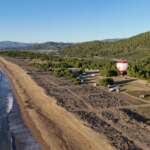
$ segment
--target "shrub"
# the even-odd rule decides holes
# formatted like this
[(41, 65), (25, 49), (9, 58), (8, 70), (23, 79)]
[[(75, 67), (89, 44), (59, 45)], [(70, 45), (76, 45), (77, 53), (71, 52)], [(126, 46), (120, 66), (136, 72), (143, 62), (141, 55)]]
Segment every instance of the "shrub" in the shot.
[(117, 71), (113, 69), (103, 68), (102, 68), (100, 72), (102, 76), (108, 77), (117, 76), (118, 75)]
[(111, 86), (114, 82), (115, 81), (111, 78), (107, 78), (99, 80), (99, 84), (103, 86), (106, 86), (110, 84)]
[(74, 84), (79, 85), (81, 84), (81, 81), (73, 77), (70, 77), (70, 79)]
[(61, 68), (55, 68), (53, 71), (54, 75), (58, 77), (62, 77), (66, 75), (67, 75), (67, 71), (65, 69)]

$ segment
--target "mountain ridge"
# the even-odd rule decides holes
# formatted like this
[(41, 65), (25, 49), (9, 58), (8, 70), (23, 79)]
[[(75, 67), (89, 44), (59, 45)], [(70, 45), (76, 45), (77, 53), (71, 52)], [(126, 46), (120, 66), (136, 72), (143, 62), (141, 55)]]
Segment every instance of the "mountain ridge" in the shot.
[(26, 50), (42, 50), (40, 49), (49, 50), (60, 50), (67, 46), (69, 46), (73, 44), (71, 43), (55, 42), (49, 41), (51, 42), (35, 43), (27, 43), (21, 42), (5, 41), (0, 41), (0, 50), (10, 50), (12, 49), (17, 50), (21, 49)]
[(26, 43), (16, 42), (6, 41), (0, 42), (0, 50), (28, 50), (34, 50), (38, 51), (42, 50), (44, 53), (46, 49), (46, 52), (53, 51), (57, 51), (64, 55), (68, 57), (77, 57), (81, 58), (86, 57), (95, 57), (93, 56), (112, 58), (121, 58), (119, 57), (125, 58), (136, 59), (148, 56), (150, 56), (150, 31), (147, 32), (143, 33), (128, 38), (122, 39), (112, 39), (98, 40), (85, 42), (77, 43), (71, 43), (55, 42), (49, 41), (51, 42), (37, 43)]
[(70, 57), (92, 57), (96, 56), (103, 57), (126, 57), (126, 58), (134, 56), (135, 57), (136, 55), (137, 59), (139, 56), (140, 58), (143, 56), (150, 55), (150, 32), (145, 32), (132, 37), (111, 42), (103, 41), (95, 41), (85, 42), (69, 46), (64, 49), (63, 54)]

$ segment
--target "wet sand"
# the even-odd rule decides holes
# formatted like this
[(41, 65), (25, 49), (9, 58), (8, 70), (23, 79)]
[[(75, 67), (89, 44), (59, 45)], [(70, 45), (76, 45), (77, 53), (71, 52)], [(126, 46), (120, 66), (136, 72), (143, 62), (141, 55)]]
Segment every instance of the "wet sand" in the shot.
[(30, 131), (24, 123), (24, 122), (22, 119), (19, 107), (15, 98), (13, 95), (10, 83), (5, 74), (1, 72), (0, 89), (0, 150), (41, 150), (41, 146), (40, 146), (32, 135)]

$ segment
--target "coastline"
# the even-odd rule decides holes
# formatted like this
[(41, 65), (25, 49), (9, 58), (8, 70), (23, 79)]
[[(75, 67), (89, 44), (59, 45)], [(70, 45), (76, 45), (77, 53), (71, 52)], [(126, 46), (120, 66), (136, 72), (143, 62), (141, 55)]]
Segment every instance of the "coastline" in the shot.
[(33, 135), (34, 135), (38, 142), (42, 144), (44, 149), (64, 150), (68, 149), (68, 150), (72, 149), (85, 150), (83, 149), (92, 150), (97, 150), (95, 149), (101, 150), (106, 149), (104, 150), (109, 150), (114, 149), (110, 145), (105, 139), (89, 128), (84, 126), (82, 122), (74, 117), (74, 116), (56, 104), (53, 97), (48, 97), (43, 89), (36, 84), (25, 71), (18, 66), (5, 60), (4, 58), (0, 58), (1, 67), (3, 68), (11, 82), (12, 83), (13, 91), (17, 99), (17, 101), (21, 110), (22, 117), (26, 124), (30, 129)]
[[(37, 134), (37, 130), (35, 130), (35, 127), (32, 121), (32, 119), (31, 121), (29, 116), (28, 118), (28, 113), (25, 111), (23, 103), (20, 100), (23, 98), (19, 96), (21, 95), (19, 93), (18, 95), (17, 89), (15, 85), (16, 85), (16, 83), (13, 79), (13, 77), (12, 77), (10, 72), (5, 63), (2, 62), (1, 59), (4, 59), (0, 57), (0, 68), (2, 68), (3, 72), (4, 70), (5, 75), (9, 80), (11, 84), (11, 88), (13, 93), (15, 97), (16, 102), (20, 110), (21, 116), (23, 120), (23, 121), (28, 128), (32, 133), (32, 134), (39, 144), (42, 144), (43, 147), (41, 148), (45, 150), (46, 149), (48, 150), (49, 149), (46, 145), (45, 143), (40, 136), (40, 134)], [(14, 143), (14, 141), (16, 139), (12, 139)]]
[(9, 130), (11, 137), (11, 143), (12, 147), (11, 150), (29, 150), (27, 149), (34, 150), (41, 150), (41, 146), (32, 135), (29, 129), (26, 125), (25, 125), (20, 112), (20, 109), (16, 101), (16, 99), (14, 99), (14, 101), (12, 109), (8, 115), (8, 122)]
[[(41, 150), (41, 146), (35, 139), (32, 135), (29, 129), (25, 124), (22, 118), (19, 106), (16, 99), (14, 95), (14, 93), (11, 87), (10, 80), (9, 80), (7, 75), (5, 74), (7, 73), (2, 70), (1, 70), (2, 74), (1, 82), (2, 87), (1, 91), (6, 93), (4, 95), (2, 94), (3, 99), (2, 99), (5, 103), (5, 105), (3, 109), (5, 109), (5, 111), (0, 115), (4, 115), (6, 116), (4, 122), (5, 120), (5, 127), (6, 125), (8, 129), (5, 132), (5, 128), (3, 129), (7, 136), (8, 136), (8, 140), (10, 142), (6, 145), (10, 145), (8, 149), (7, 146), (5, 148), (0, 145), (0, 148), (4, 149), (6, 148), (9, 150), (29, 150), (27, 149), (34, 150)], [(6, 142), (5, 137), (2, 141)], [(0, 68), (2, 69), (2, 67)], [(3, 87), (4, 85), (4, 89)], [(2, 105), (4, 105), (3, 103)], [(3, 124), (2, 126), (4, 126)]]

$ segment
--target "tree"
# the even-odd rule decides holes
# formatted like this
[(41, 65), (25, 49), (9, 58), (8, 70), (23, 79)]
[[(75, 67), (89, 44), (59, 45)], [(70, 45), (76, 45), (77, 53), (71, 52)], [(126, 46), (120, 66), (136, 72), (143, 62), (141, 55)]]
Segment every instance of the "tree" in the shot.
[(111, 78), (107, 78), (99, 80), (99, 84), (103, 86), (112, 85), (114, 82), (115, 81)]

